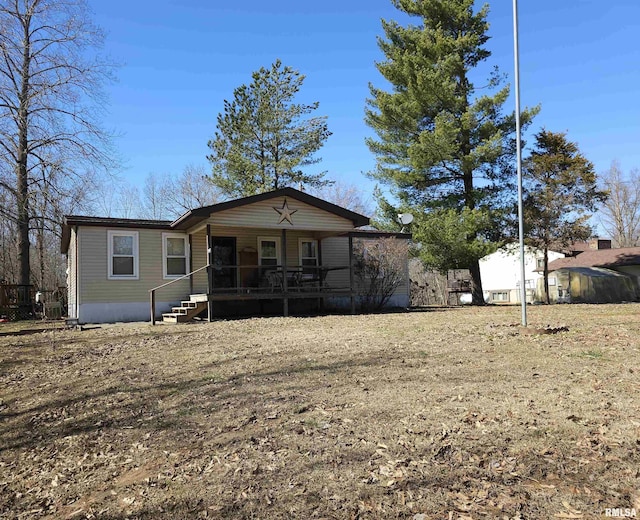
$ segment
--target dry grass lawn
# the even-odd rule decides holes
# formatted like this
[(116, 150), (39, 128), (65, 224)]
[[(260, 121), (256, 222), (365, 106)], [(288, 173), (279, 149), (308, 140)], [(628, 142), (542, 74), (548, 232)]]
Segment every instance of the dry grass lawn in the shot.
[(519, 307), (436, 309), (402, 314), (252, 319), (176, 326), (122, 325), (97, 327), (86, 331), (38, 330), (18, 335), (15, 326), (0, 325), (0, 518), (138, 519), (210, 518), (443, 519), (536, 519), (605, 517), (606, 508), (640, 509), (640, 304), (623, 305), (531, 307), (528, 315), (535, 329), (567, 327), (549, 335), (519, 328)]

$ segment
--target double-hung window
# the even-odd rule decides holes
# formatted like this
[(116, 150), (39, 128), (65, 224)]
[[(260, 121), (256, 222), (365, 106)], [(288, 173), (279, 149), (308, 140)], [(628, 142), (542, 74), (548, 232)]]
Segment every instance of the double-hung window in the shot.
[(138, 251), (138, 231), (124, 231), (108, 230), (108, 279), (116, 280), (121, 279), (138, 279), (139, 256)]
[(261, 266), (276, 266), (280, 264), (280, 239), (275, 237), (259, 237), (258, 240), (259, 262)]
[(164, 278), (176, 278), (188, 274), (189, 254), (188, 241), (186, 235), (179, 234), (163, 233), (163, 274)]
[(299, 240), (299, 246), (300, 264), (303, 269), (303, 275), (312, 276), (317, 276), (318, 272), (316, 268), (318, 267), (318, 245), (317, 240), (307, 239), (303, 238)]

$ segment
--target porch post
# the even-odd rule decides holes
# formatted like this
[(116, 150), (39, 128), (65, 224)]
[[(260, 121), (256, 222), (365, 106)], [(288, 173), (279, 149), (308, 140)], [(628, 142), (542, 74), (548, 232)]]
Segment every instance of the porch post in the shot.
[[(314, 273), (314, 276), (321, 280), (322, 280), (322, 271), (323, 267), (322, 252), (322, 238), (320, 235), (317, 239), (317, 246), (318, 250), (317, 252), (318, 256), (318, 260), (317, 269)], [(318, 296), (317, 301), (318, 311), (320, 312), (324, 311), (324, 298)], [(318, 292), (322, 292), (324, 283), (320, 282), (318, 284)]]
[[(189, 234), (188, 242), (189, 252), (189, 261), (188, 272), (192, 273), (193, 271), (192, 245), (193, 241), (193, 235)], [(190, 289), (190, 294), (193, 294), (193, 274), (191, 274), (189, 278)]]
[(351, 234), (348, 235), (349, 253), (349, 268), (350, 290), (350, 300), (351, 314), (355, 314), (355, 304), (354, 281), (354, 265), (353, 242), (353, 238)]
[(213, 245), (211, 235), (211, 227), (208, 223), (206, 228), (207, 240), (207, 255), (208, 261), (207, 276), (208, 280), (207, 301), (207, 317), (209, 322), (213, 321), (212, 320), (212, 303), (211, 298), (213, 291), (214, 286), (213, 275)]
[(287, 238), (286, 229), (282, 228), (282, 233), (281, 244), (282, 270), (283, 290), (284, 294), (283, 303), (283, 313), (284, 317), (287, 317), (289, 313), (287, 292), (288, 294), (287, 267)]
[(151, 326), (155, 325), (155, 291), (151, 289), (150, 294), (150, 300), (151, 320)]

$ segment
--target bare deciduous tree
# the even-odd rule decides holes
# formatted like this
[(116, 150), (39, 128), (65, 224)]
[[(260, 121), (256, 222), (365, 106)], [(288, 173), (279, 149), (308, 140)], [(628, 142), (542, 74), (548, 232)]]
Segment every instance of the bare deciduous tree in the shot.
[(0, 5), (0, 187), (11, 199), (3, 211), (14, 222), (17, 233), (18, 283), (30, 284), (30, 234), (33, 198), (45, 187), (58, 188), (48, 173), (55, 171), (57, 180), (84, 175), (86, 171), (105, 170), (113, 164), (109, 149), (110, 137), (99, 125), (104, 100), (101, 86), (112, 78), (113, 66), (94, 53), (102, 46), (103, 34), (90, 20), (85, 0), (3, 0)]
[(143, 215), (141, 200), (139, 189), (135, 186), (126, 185), (122, 185), (118, 187), (115, 198), (116, 212), (119, 217), (126, 218), (137, 218)]
[(406, 270), (408, 251), (408, 241), (391, 238), (380, 238), (378, 239), (358, 239), (354, 241), (354, 255), (355, 259), (354, 270), (361, 290), (360, 299), (362, 308), (367, 311), (377, 311), (382, 309), (393, 295), (396, 289), (404, 283), (408, 283)]
[(207, 172), (203, 166), (187, 165), (181, 175), (159, 174), (150, 174), (146, 177), (142, 192), (142, 217), (153, 219), (174, 219), (189, 210), (213, 204), (220, 201), (221, 197), (220, 190), (213, 185), (207, 176)]
[(640, 246), (640, 172), (637, 168), (632, 170), (625, 176), (622, 171), (618, 161), (614, 161), (609, 169), (600, 175), (601, 187), (609, 193), (608, 198), (600, 209), (601, 223), (611, 238), (615, 247), (633, 247)]
[(168, 212), (166, 202), (167, 196), (171, 190), (171, 179), (168, 175), (148, 174), (143, 183), (141, 200), (142, 204), (142, 216), (149, 219), (160, 220), (168, 218)]
[(221, 201), (222, 195), (219, 189), (209, 180), (207, 171), (205, 167), (201, 165), (187, 165), (184, 169), (182, 175), (173, 178), (172, 185), (167, 196), (167, 206), (172, 215), (176, 217), (191, 209), (211, 205)]
[(180, 175), (149, 173), (146, 177), (141, 189), (124, 179), (117, 180), (108, 184), (103, 183), (99, 189), (101, 195), (98, 201), (99, 212), (104, 216), (126, 218), (136, 218), (162, 220), (173, 220), (189, 210), (214, 204), (221, 200), (221, 195), (218, 189), (211, 183), (203, 166), (188, 165)]
[(310, 190), (310, 194), (323, 199), (350, 210), (367, 216), (373, 213), (371, 201), (363, 191), (362, 189), (355, 185), (345, 183), (340, 180), (328, 185)]

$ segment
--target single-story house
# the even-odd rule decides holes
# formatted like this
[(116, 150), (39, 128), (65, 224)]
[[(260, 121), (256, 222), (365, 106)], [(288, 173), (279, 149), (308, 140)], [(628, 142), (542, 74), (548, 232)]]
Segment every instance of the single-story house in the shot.
[[(287, 188), (190, 210), (174, 221), (124, 219), (87, 216), (65, 216), (62, 232), (62, 251), (68, 259), (68, 315), (82, 323), (153, 320), (164, 314), (167, 321), (184, 321), (206, 310), (209, 320), (215, 315), (308, 312), (322, 307), (354, 310), (358, 299), (358, 283), (354, 275), (354, 240), (386, 237), (406, 241), (411, 235), (403, 233), (387, 233), (360, 229), (369, 224), (369, 218), (298, 190)], [(397, 288), (388, 302), (388, 306), (405, 307), (409, 305), (408, 258), (405, 282)]]
[(560, 294), (556, 301), (566, 302), (602, 303), (640, 300), (640, 246), (630, 248), (619, 248), (587, 250), (574, 257), (561, 258), (549, 263), (549, 269), (550, 275), (555, 277), (560, 288)]

